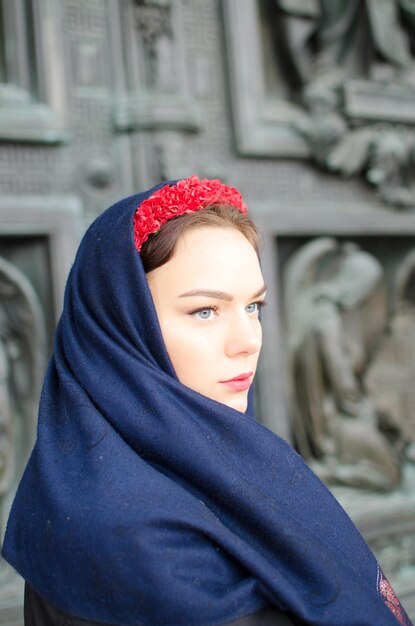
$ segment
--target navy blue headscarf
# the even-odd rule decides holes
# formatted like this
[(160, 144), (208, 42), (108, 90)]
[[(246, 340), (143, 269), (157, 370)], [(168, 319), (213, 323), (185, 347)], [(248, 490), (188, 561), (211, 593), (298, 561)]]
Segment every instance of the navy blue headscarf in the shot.
[(2, 554), (46, 600), (65, 612), (87, 619), (118, 624), (150, 626), (200, 626), (227, 623), (269, 604), (289, 611), (309, 624), (324, 626), (393, 626), (410, 623), (388, 587), (369, 548), (334, 498), (287, 443), (248, 416), (190, 390), (179, 382), (167, 355), (143, 267), (133, 241), (133, 215), (137, 207), (154, 189), (116, 203), (93, 223), (82, 241), (67, 284), (63, 314), (59, 324), (41, 398), (37, 440), (14, 502)]

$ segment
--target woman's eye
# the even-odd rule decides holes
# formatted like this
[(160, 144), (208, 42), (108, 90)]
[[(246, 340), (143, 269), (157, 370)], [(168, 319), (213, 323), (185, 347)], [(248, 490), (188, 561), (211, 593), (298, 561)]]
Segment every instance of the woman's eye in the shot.
[(246, 308), (247, 313), (251, 314), (259, 312), (260, 308), (260, 303), (256, 302), (252, 303), (250, 303)]
[(214, 308), (203, 308), (205, 309), (200, 309), (191, 313), (191, 315), (198, 319), (203, 320), (209, 320), (214, 316), (215, 310)]
[(251, 315), (254, 314), (259, 314), (264, 306), (265, 306), (267, 301), (263, 300), (261, 301), (257, 301), (249, 304), (246, 308), (247, 313)]

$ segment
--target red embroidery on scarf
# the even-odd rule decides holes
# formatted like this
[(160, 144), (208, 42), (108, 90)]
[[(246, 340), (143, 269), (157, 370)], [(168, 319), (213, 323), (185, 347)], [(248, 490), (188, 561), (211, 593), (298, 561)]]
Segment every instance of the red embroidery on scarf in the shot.
[(227, 186), (218, 179), (199, 179), (196, 175), (179, 181), (173, 186), (166, 185), (140, 204), (134, 216), (134, 238), (136, 247), (138, 251), (151, 234), (157, 232), (162, 225), (169, 220), (185, 213), (194, 212), (213, 204), (225, 204), (233, 206), (238, 209), (246, 216), (247, 208), (240, 193), (236, 188)]
[(386, 605), (400, 623), (403, 626), (412, 626), (394, 590), (379, 567), (378, 574), (378, 592), (383, 599)]

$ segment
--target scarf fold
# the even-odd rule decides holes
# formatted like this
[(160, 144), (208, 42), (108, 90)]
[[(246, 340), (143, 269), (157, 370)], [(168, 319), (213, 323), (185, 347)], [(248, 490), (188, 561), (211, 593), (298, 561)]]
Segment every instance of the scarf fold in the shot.
[(3, 556), (49, 603), (74, 616), (105, 623), (148, 626), (207, 626), (229, 622), (269, 604), (281, 608), (316, 626), (381, 626), (411, 625), (399, 603), (397, 614), (384, 599), (385, 580), (372, 553), (332, 495), (287, 443), (256, 422), (253, 418), (192, 391), (178, 381), (166, 352), (141, 260), (133, 241), (133, 218), (136, 207), (157, 188), (116, 203), (94, 222), (84, 237), (68, 279), (63, 313), (57, 330), (40, 402), (37, 440), (13, 505), (3, 547)]

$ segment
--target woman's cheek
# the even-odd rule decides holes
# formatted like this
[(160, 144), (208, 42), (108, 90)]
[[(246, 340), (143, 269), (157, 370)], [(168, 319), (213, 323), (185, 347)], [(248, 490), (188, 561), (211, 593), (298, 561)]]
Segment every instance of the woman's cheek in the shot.
[(180, 372), (186, 371), (188, 375), (192, 369), (196, 367), (200, 370), (208, 360), (214, 346), (215, 342), (211, 332), (205, 332), (209, 329), (203, 328), (198, 328), (198, 322), (191, 320), (192, 323), (184, 322), (175, 324), (173, 328), (166, 329), (162, 329), (165, 345), (171, 361), (178, 377), (181, 379)]

